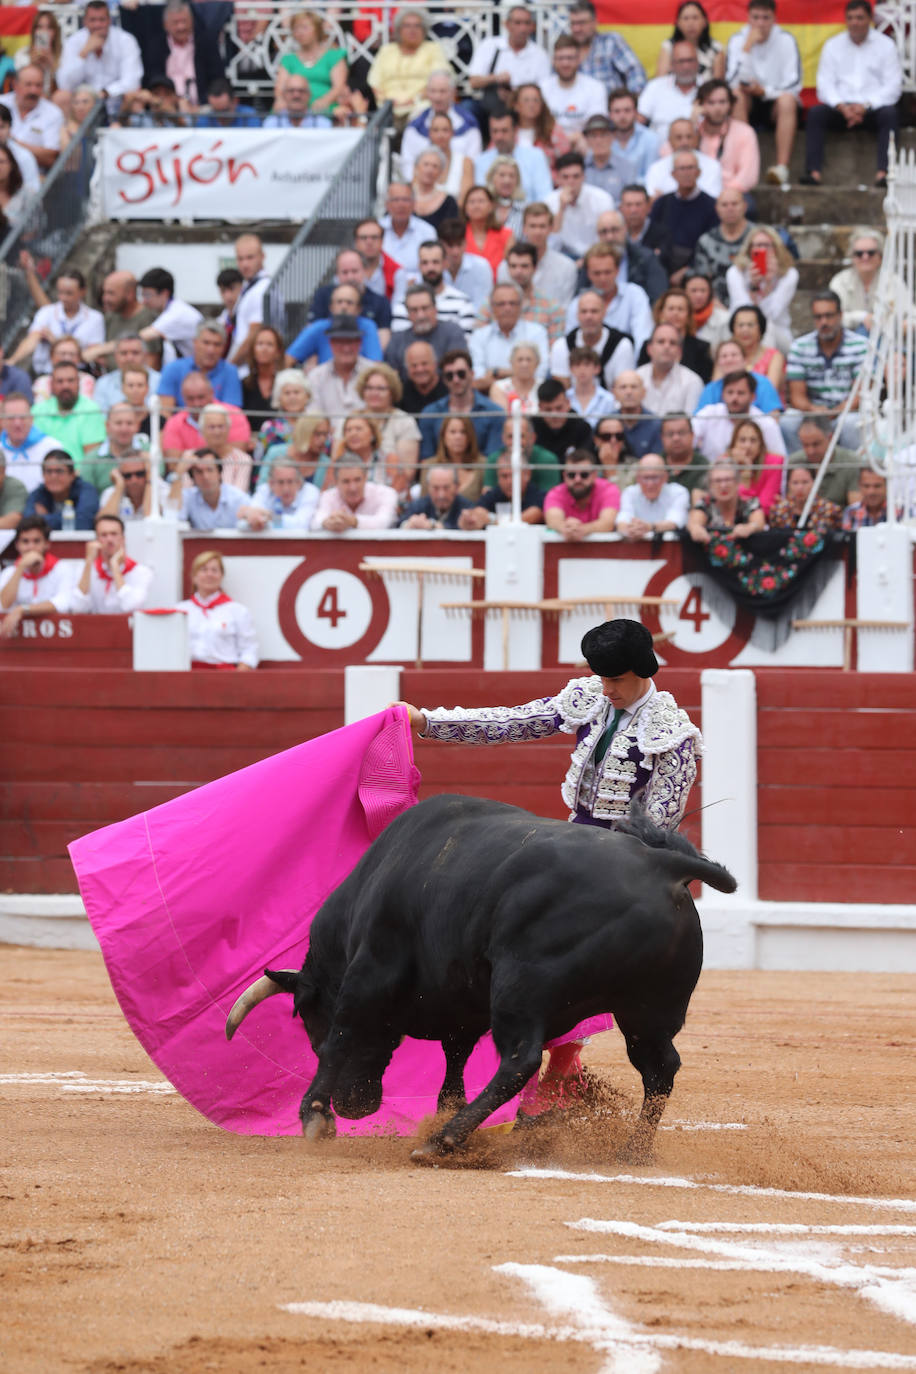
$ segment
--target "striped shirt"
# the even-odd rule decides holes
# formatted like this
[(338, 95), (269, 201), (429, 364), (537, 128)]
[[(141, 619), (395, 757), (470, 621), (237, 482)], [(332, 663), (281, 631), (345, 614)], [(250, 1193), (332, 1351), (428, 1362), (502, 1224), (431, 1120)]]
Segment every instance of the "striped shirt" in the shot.
[(646, 84), (646, 74), (638, 59), (621, 35), (615, 32), (594, 34), (587, 53), (580, 62), (580, 71), (584, 74), (598, 79), (610, 89), (625, 87), (637, 96)]
[[(522, 319), (541, 325), (546, 330), (551, 344), (566, 332), (565, 311), (561, 305), (532, 288), (525, 294), (522, 309)], [(481, 324), (488, 324), (493, 320), (489, 304), (484, 304), (477, 315)]]
[(794, 339), (788, 354), (786, 373), (787, 382), (800, 381), (806, 383), (809, 400), (819, 408), (830, 409), (841, 406), (845, 401), (854, 380), (864, 364), (868, 346), (866, 337), (844, 329), (840, 346), (830, 358), (821, 350), (816, 330)]

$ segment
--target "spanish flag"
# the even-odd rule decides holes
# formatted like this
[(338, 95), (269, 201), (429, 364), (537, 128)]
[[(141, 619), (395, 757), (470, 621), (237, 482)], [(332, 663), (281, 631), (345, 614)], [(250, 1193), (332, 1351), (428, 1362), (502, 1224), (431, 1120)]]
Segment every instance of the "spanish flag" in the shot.
[(28, 44), (32, 26), (38, 11), (38, 6), (0, 6), (0, 41), (4, 53), (11, 57), (22, 47)]

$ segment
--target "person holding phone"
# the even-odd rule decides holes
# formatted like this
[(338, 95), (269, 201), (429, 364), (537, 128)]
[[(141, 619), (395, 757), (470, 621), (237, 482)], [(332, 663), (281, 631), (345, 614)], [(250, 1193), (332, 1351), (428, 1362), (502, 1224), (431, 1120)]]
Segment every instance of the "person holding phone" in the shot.
[(799, 276), (788, 251), (776, 231), (768, 226), (757, 226), (727, 272), (726, 279), (730, 311), (744, 305), (757, 305), (767, 320), (766, 341), (786, 353), (791, 346), (793, 335), (790, 316), (791, 304), (798, 286)]

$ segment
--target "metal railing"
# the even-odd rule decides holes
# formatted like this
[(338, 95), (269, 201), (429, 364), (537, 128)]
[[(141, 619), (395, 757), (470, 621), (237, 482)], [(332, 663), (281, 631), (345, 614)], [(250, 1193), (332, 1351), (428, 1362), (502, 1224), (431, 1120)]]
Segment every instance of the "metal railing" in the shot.
[(391, 119), (391, 106), (387, 102), (370, 120), (359, 141), (345, 160), (309, 218), (298, 232), (273, 278), (265, 299), (265, 318), (289, 344), (307, 323), (309, 301), (328, 274), (340, 248), (351, 241), (354, 225), (373, 213), (382, 143)]
[(25, 249), (32, 255), (44, 284), (50, 286), (56, 273), (82, 232), (88, 217), (91, 181), (95, 168), (98, 129), (104, 117), (104, 102), (99, 100), (81, 124), (74, 137), (57, 158), (43, 182), (39, 194), (27, 209), (23, 218), (11, 226), (0, 246), (0, 313), (3, 319), (2, 342), (7, 351), (38, 307), (27, 287), (25, 274), (19, 265), (19, 253)]

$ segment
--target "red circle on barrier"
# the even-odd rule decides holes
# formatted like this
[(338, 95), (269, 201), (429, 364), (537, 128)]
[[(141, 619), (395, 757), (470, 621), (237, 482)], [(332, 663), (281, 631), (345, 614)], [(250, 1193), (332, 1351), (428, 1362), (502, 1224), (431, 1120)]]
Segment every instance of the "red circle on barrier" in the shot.
[[(369, 653), (380, 643), (390, 620), (390, 603), (382, 576), (367, 577), (351, 569), (317, 566), (312, 559), (304, 559), (285, 581), (280, 591), (277, 610), (280, 629), (286, 640), (304, 662), (323, 667), (364, 662)], [(296, 614), (296, 602), (299, 591), (310, 578), (319, 574), (332, 574), (336, 571), (357, 578), (365, 588), (371, 602), (371, 616), (368, 628), (358, 640), (339, 649), (322, 647), (309, 640), (300, 627)]]
[[(693, 653), (670, 642), (661, 643), (658, 648), (668, 667), (728, 667), (734, 658), (747, 643), (753, 628), (754, 616), (742, 607), (736, 607), (736, 618), (731, 633), (723, 643), (702, 652)], [(692, 576), (683, 567), (677, 568), (668, 565), (657, 570), (649, 580), (644, 589), (643, 596), (663, 597), (667, 587), (679, 578)], [(661, 623), (659, 606), (645, 606), (641, 617), (643, 622), (653, 635), (664, 633)]]

